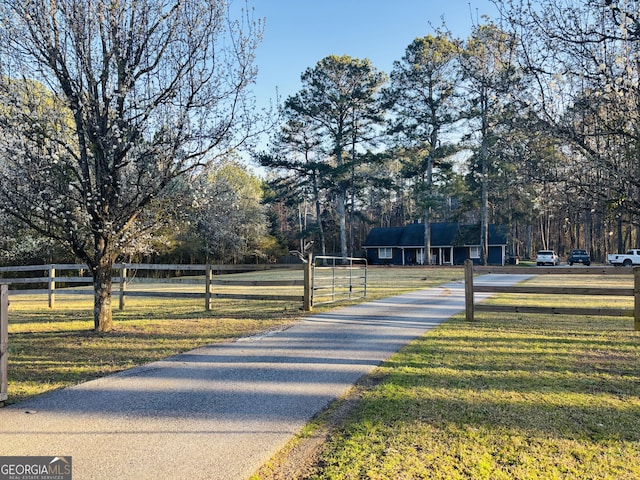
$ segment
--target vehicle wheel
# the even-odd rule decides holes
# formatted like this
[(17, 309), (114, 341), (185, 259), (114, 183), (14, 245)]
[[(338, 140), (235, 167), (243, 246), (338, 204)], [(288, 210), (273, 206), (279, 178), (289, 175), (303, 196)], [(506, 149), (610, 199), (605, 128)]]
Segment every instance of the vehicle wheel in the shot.
[(623, 266), (628, 267), (632, 266), (632, 261), (629, 259), (625, 259), (623, 262)]
[(590, 266), (590, 262), (585, 262), (585, 266)]
[(569, 266), (572, 266), (573, 264), (573, 262), (569, 262)]
[(542, 266), (543, 264), (544, 263), (538, 262), (537, 261), (537, 266)]

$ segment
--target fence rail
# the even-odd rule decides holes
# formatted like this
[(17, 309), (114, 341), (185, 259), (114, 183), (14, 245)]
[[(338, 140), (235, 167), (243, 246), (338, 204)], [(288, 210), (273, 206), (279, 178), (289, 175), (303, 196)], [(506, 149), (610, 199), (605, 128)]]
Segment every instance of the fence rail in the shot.
[[(135, 264), (123, 263), (114, 265), (114, 275), (112, 279), (114, 294), (119, 296), (119, 308), (124, 311), (127, 297), (149, 297), (204, 298), (205, 310), (211, 310), (213, 299), (302, 302), (304, 311), (310, 311), (314, 304), (328, 303), (346, 299), (366, 297), (366, 281), (367, 263), (365, 259), (322, 256), (314, 257), (310, 254), (305, 264), (188, 265), (176, 264)], [(45, 288), (29, 289), (11, 289), (10, 294), (47, 294), (49, 308), (55, 308), (56, 295), (93, 295), (93, 290), (87, 287), (94, 283), (85, 264), (53, 264), (29, 266), (0, 267), (0, 276), (42, 271), (45, 275), (4, 278), (0, 280), (14, 286), (45, 285)], [(202, 292), (165, 292), (150, 290), (131, 290), (132, 271), (177, 272), (189, 272), (195, 278), (181, 277), (188, 279), (179, 283), (202, 286)], [(226, 274), (267, 270), (304, 270), (303, 279), (266, 280), (248, 279), (244, 280), (219, 278)], [(266, 293), (232, 293), (217, 291), (215, 287), (301, 287), (300, 294)], [(61, 276), (61, 271), (70, 274)]]
[[(474, 267), (470, 260), (465, 260), (465, 312), (467, 321), (474, 321), (474, 311), (502, 313), (506, 312), (544, 314), (582, 315), (601, 316), (621, 316), (634, 318), (634, 329), (640, 332), (640, 266), (632, 269), (609, 267), (552, 268), (536, 268), (528, 271), (520, 267)], [(634, 288), (584, 287), (555, 287), (515, 285), (511, 286), (498, 286), (474, 285), (473, 279), (474, 273), (518, 274), (541, 274), (564, 275), (574, 274), (589, 275), (606, 275), (632, 273), (634, 277)], [(474, 304), (474, 292), (496, 293), (559, 295), (565, 295), (634, 296), (634, 309), (617, 308), (565, 307), (541, 306), (520, 306), (485, 304)]]
[[(303, 291), (298, 295), (235, 293), (215, 292), (215, 286), (261, 287), (306, 287), (302, 279), (286, 280), (226, 280), (217, 278), (225, 274), (257, 271), (276, 270), (302, 270), (303, 264), (293, 265), (254, 264), (244, 265), (207, 265), (201, 264), (193, 265), (171, 264), (133, 264), (123, 263), (114, 265), (114, 270), (118, 275), (112, 277), (112, 282), (119, 298), (119, 309), (124, 310), (127, 297), (163, 297), (186, 298), (204, 298), (206, 310), (210, 310), (212, 299), (235, 299), (303, 302), (304, 296)], [(54, 308), (56, 295), (93, 295), (93, 289), (70, 288), (66, 285), (85, 286), (93, 285), (93, 278), (84, 273), (90, 271), (85, 264), (53, 264), (48, 265), (0, 267), (0, 275), (30, 272), (44, 272), (46, 276), (32, 276), (0, 279), (10, 285), (46, 285), (46, 288), (30, 289), (11, 289), (10, 294), (47, 294), (50, 308)], [(150, 290), (130, 290), (129, 285), (132, 279), (129, 275), (133, 271), (178, 272), (201, 273), (204, 277), (183, 282), (190, 284), (202, 286), (202, 292), (162, 292)], [(70, 276), (60, 275), (60, 272), (80, 272)], [(66, 288), (60, 288), (59, 284), (64, 284)]]

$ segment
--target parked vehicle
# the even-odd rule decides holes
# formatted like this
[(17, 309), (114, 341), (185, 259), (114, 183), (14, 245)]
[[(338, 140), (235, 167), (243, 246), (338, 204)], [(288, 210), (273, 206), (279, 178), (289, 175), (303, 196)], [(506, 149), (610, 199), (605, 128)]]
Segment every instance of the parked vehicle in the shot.
[(585, 265), (585, 266), (589, 266), (591, 262), (589, 253), (583, 249), (572, 249), (567, 259), (567, 263), (571, 266), (575, 263), (581, 263)]
[(629, 249), (626, 253), (622, 254), (621, 253), (608, 255), (608, 263), (609, 263), (615, 266), (625, 266), (640, 265), (640, 249)]
[(536, 262), (538, 266), (546, 265), (549, 264), (554, 266), (559, 265), (560, 261), (558, 256), (555, 251), (551, 250), (541, 250), (537, 252)]

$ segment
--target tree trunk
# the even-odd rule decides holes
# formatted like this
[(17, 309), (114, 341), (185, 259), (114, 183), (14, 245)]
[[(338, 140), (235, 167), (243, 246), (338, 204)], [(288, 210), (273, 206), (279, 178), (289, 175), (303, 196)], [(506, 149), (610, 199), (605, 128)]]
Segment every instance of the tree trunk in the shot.
[(94, 330), (97, 332), (107, 332), (113, 330), (112, 303), (112, 273), (113, 263), (102, 259), (93, 270), (94, 300)]
[(346, 260), (348, 256), (347, 247), (346, 220), (346, 210), (345, 206), (346, 200), (346, 195), (345, 190), (341, 188), (337, 196), (337, 211), (339, 219), (340, 240), (341, 254), (342, 258)]
[(480, 262), (483, 266), (488, 264), (488, 211), (489, 207), (488, 200), (488, 178), (489, 172), (488, 165), (489, 157), (488, 144), (490, 131), (488, 113), (489, 108), (488, 103), (488, 93), (484, 90), (481, 97), (482, 113), (482, 133), (480, 154), (481, 182), (481, 193), (480, 216), (481, 223), (480, 254)]
[(480, 243), (481, 247), (480, 256), (481, 254), (480, 262), (483, 266), (488, 264), (488, 183), (486, 166), (483, 166), (483, 173), (481, 197), (481, 236)]
[(431, 207), (426, 207), (424, 214), (424, 247), (423, 260), (421, 264), (431, 266), (431, 257), (430, 253), (431, 245), (431, 227), (430, 229), (431, 221)]
[[(425, 233), (424, 238), (424, 246), (423, 265), (431, 265), (430, 251), (431, 247), (431, 214), (433, 195), (433, 175), (434, 153), (436, 147), (438, 143), (438, 130), (434, 125), (430, 140), (430, 149), (427, 160), (426, 177), (426, 203), (424, 215), (424, 229)], [(435, 118), (435, 112), (431, 115)]]

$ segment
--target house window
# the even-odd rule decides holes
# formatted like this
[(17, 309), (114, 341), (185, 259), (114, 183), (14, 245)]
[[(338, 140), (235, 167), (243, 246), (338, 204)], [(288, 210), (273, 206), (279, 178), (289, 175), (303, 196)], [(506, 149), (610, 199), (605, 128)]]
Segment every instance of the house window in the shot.
[(478, 246), (473, 246), (475, 247), (470, 247), (470, 258), (473, 259), (479, 259), (480, 257), (480, 247)]
[(379, 248), (378, 251), (378, 258), (381, 259), (392, 259), (393, 257), (393, 248), (389, 247), (385, 247), (383, 248)]

